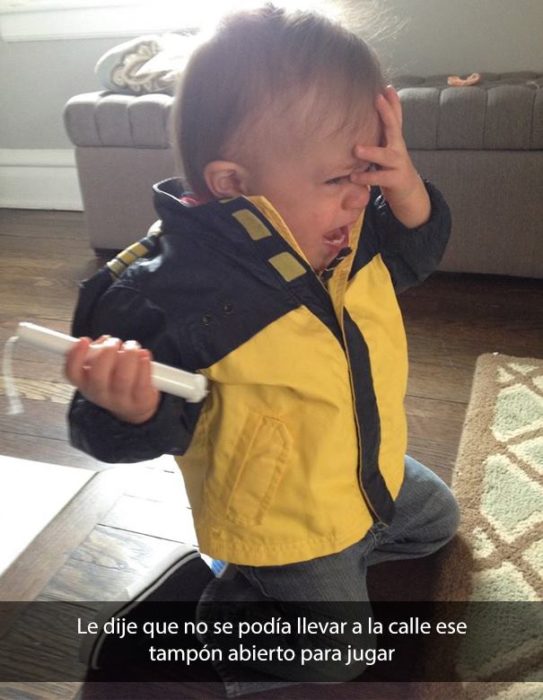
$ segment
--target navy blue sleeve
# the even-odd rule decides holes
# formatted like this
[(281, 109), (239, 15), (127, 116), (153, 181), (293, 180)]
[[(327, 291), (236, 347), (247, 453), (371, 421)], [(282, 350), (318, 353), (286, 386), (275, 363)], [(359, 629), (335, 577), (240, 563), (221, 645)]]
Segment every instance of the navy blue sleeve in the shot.
[[(202, 404), (191, 404), (178, 397), (162, 394), (159, 408), (153, 417), (144, 424), (136, 425), (120, 421), (108, 411), (86, 400), (80, 393), (76, 392), (72, 401), (68, 415), (70, 438), (71, 444), (101, 461), (112, 463), (141, 461), (154, 458), (164, 454), (183, 454), (189, 446)], [(94, 307), (84, 334), (94, 338), (107, 334), (124, 340), (133, 339), (152, 352), (155, 360), (170, 365), (180, 367), (182, 361), (180, 348), (163, 312), (158, 306), (143, 296), (135, 289), (114, 284), (105, 293)]]
[(396, 218), (382, 195), (378, 191), (372, 192), (372, 200), (367, 210), (372, 226), (378, 237), (378, 246), (382, 257), (390, 273), (396, 291), (400, 292), (425, 280), (438, 266), (445, 251), (451, 230), (451, 217), (449, 207), (439, 190), (430, 183), (425, 182), (431, 203), (431, 215), (429, 221), (419, 227), (412, 229), (406, 227)]

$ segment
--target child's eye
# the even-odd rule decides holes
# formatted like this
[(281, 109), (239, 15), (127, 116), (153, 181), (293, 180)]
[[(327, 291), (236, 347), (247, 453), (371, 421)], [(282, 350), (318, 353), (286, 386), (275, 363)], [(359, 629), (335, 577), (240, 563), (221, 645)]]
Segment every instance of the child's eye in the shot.
[(356, 168), (356, 172), (361, 173), (365, 173), (374, 171), (378, 170), (378, 166), (374, 163), (367, 163), (362, 167)]
[[(345, 184), (351, 182), (351, 173), (345, 175), (332, 178), (326, 181), (325, 184), (330, 185), (338, 185)], [(373, 163), (367, 163), (367, 164), (354, 170), (355, 173), (363, 173), (378, 170), (380, 167)]]
[(326, 184), (333, 185), (337, 185), (345, 183), (350, 181), (350, 175), (343, 175), (345, 176), (341, 176), (333, 178), (332, 178), (326, 181)]

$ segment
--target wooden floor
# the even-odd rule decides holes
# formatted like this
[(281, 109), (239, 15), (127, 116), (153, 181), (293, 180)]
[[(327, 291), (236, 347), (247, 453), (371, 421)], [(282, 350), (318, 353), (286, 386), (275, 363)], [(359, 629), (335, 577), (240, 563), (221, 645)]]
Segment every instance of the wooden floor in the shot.
[[(538, 280), (443, 274), (437, 274), (420, 287), (404, 293), (399, 300), (405, 317), (410, 351), (410, 376), (407, 400), (410, 453), (450, 482), (468, 399), (476, 357), (483, 353), (496, 352), (522, 357), (543, 356), (543, 284)], [(81, 503), (66, 510), (54, 529), (35, 541), (31, 558), (14, 568), (0, 598), (23, 600), (31, 598), (81, 600), (114, 599), (125, 586), (129, 585), (180, 541), (194, 542), (190, 513), (176, 469), (165, 459), (156, 463), (118, 468), (99, 474)], [(0, 261), (0, 343), (12, 336), (19, 320), (29, 320), (67, 332), (77, 293), (77, 282), (92, 273), (98, 264), (87, 242), (81, 213), (0, 210), (0, 238), (2, 254)], [(56, 356), (21, 346), (16, 349), (15, 370), (26, 411), (20, 416), (5, 415), (6, 400), (0, 385), (0, 454), (65, 465), (100, 469), (101, 465), (68, 445), (65, 416), (70, 389), (62, 378), (61, 361)], [(0, 689), (0, 697), (74, 697), (78, 692), (67, 684), (56, 684), (54, 689)]]

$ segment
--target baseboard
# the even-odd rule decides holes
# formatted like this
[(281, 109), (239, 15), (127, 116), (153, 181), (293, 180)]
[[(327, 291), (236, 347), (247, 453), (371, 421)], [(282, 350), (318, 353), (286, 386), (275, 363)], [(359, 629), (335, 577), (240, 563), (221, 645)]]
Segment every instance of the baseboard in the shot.
[(0, 207), (7, 208), (62, 210), (83, 210), (74, 153), (71, 149), (0, 149)]

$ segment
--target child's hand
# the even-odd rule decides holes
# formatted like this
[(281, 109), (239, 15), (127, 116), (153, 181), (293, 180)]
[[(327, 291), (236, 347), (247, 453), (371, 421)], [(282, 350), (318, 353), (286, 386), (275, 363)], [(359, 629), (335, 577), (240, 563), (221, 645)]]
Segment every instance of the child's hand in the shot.
[(378, 166), (377, 170), (362, 172), (355, 171), (351, 176), (352, 181), (364, 185), (379, 186), (385, 198), (397, 219), (408, 228), (414, 228), (427, 222), (430, 217), (431, 209), (430, 200), (425, 186), (414, 166), (408, 153), (402, 132), (402, 114), (400, 98), (392, 86), (388, 86), (376, 101), (376, 107), (383, 126), (383, 146), (355, 146), (354, 153), (355, 157)]
[(65, 375), (86, 399), (109, 411), (119, 419), (129, 423), (140, 424), (150, 419), (157, 410), (160, 398), (158, 390), (154, 388), (151, 382), (151, 353), (143, 349), (134, 340), (123, 343), (119, 339), (103, 336), (94, 342), (87, 338), (81, 338), (66, 356)]

